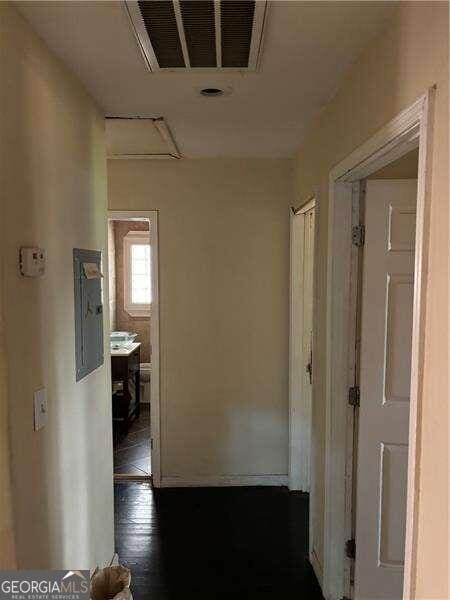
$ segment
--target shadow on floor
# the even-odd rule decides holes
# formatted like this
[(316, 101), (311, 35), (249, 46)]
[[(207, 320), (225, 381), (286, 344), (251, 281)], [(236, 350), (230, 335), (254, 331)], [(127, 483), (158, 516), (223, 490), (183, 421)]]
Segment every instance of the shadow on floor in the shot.
[(151, 475), (150, 434), (150, 406), (146, 404), (141, 404), (140, 415), (130, 426), (127, 432), (122, 432), (115, 429), (114, 436), (114, 450), (113, 454), (115, 474), (146, 475)]
[(201, 488), (152, 490), (150, 483), (130, 483), (115, 483), (115, 525), (116, 547), (121, 563), (131, 569), (133, 600), (180, 600), (186, 598), (207, 599), (275, 599), (291, 597), (300, 600), (323, 600), (317, 581), (307, 558), (308, 494), (291, 493), (285, 488)]

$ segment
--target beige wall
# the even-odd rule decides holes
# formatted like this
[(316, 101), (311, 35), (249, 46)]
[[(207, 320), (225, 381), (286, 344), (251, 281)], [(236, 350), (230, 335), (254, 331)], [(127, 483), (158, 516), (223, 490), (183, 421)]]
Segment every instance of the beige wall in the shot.
[[(12, 507), (13, 503), (11, 484), (9, 434), (8, 378), (7, 373), (5, 339), (3, 312), (3, 298), (0, 293), (0, 549), (0, 570), (16, 568), (16, 562), (14, 532), (13, 513)], [(5, 204), (2, 200), (0, 204), (0, 223), (5, 223)], [(3, 159), (4, 147), (0, 142), (0, 164), (4, 164)], [(0, 281), (3, 281), (3, 261), (0, 261)], [(0, 169), (0, 185), (3, 190), (3, 169)], [(2, 27), (0, 23), (0, 32)]]
[(115, 210), (159, 210), (159, 222), (162, 449), (162, 475), (190, 478), (197, 476), (287, 474), (288, 439), (288, 303), (289, 261), (289, 206), (291, 202), (292, 173), (290, 160), (211, 160), (169, 161), (108, 161), (109, 208)]
[[(402, 110), (411, 104), (432, 85), (437, 84), (431, 213), (431, 236), (430, 240), (425, 375), (423, 394), (423, 442), (421, 462), (419, 536), (416, 598), (423, 600), (448, 598), (447, 578), (448, 558), (447, 538), (448, 500), (448, 448), (447, 444), (448, 354), (445, 320), (448, 315), (448, 209), (449, 201), (448, 178), (448, 4), (441, 2), (400, 2), (394, 21), (388, 31), (370, 45), (350, 71), (336, 96), (322, 112), (311, 128), (297, 156), (297, 190), (301, 200), (315, 194), (318, 201), (317, 311), (316, 336), (316, 367), (319, 373), (325, 374), (327, 229), (328, 225), (328, 176), (331, 168)], [(318, 378), (313, 404), (313, 457), (316, 476), (316, 505), (313, 512), (317, 555), (323, 562), (323, 508), (325, 401), (325, 376)]]
[[(0, 137), (2, 213), (0, 238), (3, 276), (1, 291), (9, 393), (9, 413), (12, 487), (18, 568), (89, 568), (110, 560), (113, 554), (112, 447), (109, 367), (107, 363), (79, 383), (75, 384), (74, 349), (74, 301), (72, 251), (73, 247), (106, 250), (106, 167), (103, 142), (104, 124), (102, 116), (80, 85), (51, 54), (13, 7), (3, 1), (0, 6), (1, 133)], [(27, 279), (18, 275), (18, 254), (20, 245), (39, 245), (47, 250), (47, 272), (41, 279)], [(38, 432), (33, 432), (33, 391), (41, 386), (46, 386), (48, 397), (48, 426)], [(3, 511), (8, 485), (2, 456), (0, 466), (2, 505), (0, 509), (1, 535), (8, 535), (9, 510)], [(2, 394), (1, 442), (3, 450), (5, 398)], [(109, 317), (106, 289), (105, 324)]]
[(124, 259), (123, 244), (124, 238), (129, 231), (149, 231), (149, 222), (123, 221), (112, 221), (114, 230), (115, 242), (115, 261), (116, 283), (116, 326), (118, 331), (130, 331), (138, 334), (136, 341), (141, 343), (140, 352), (140, 358), (141, 362), (149, 363), (151, 358), (150, 339), (150, 317), (133, 317), (124, 309)]
[(418, 159), (419, 149), (417, 148), (408, 153), (377, 171), (371, 174), (367, 178), (368, 180), (377, 179), (385, 179), (389, 180), (396, 179), (417, 179), (418, 175)]

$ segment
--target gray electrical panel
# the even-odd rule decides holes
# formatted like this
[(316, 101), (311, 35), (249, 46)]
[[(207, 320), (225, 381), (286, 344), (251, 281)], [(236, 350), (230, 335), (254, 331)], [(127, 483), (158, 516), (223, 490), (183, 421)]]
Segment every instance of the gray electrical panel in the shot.
[(76, 382), (103, 364), (104, 360), (103, 345), (103, 315), (101, 261), (101, 252), (97, 251), (78, 249), (73, 249), (75, 320), (75, 346), (76, 368)]

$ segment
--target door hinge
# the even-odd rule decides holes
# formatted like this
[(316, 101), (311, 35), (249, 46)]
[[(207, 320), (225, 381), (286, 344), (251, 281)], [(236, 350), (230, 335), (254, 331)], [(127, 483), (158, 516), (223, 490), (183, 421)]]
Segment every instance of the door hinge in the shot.
[(354, 537), (353, 539), (347, 540), (345, 544), (345, 553), (347, 558), (354, 560), (356, 556), (356, 543)]
[(365, 229), (364, 225), (360, 224), (353, 227), (352, 228), (352, 242), (355, 246), (360, 247), (364, 246), (365, 236)]
[(150, 449), (153, 450), (153, 438), (151, 438), (150, 441)]
[(349, 388), (349, 394), (348, 398), (349, 400), (349, 405), (352, 406), (356, 407), (360, 406), (360, 390), (359, 386), (354, 386)]

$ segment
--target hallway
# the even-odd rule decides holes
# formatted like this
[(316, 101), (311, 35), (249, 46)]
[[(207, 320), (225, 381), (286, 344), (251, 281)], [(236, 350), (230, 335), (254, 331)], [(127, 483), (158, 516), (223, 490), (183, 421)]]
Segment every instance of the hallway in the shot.
[(449, 0), (208, 0), (5, 0), (0, 3), (1, 132), (0, 303), (0, 576), (15, 571), (53, 572), (104, 569), (118, 559), (130, 568), (134, 600), (251, 598), (285, 600), (449, 599), (448, 513), (449, 265)]
[(220, 598), (244, 598), (273, 599), (281, 597), (295, 597), (310, 600), (323, 599), (307, 557), (308, 496), (301, 493), (291, 493), (282, 487), (162, 489), (154, 492), (148, 483), (115, 483), (115, 527), (116, 547), (121, 563), (132, 570), (131, 586), (134, 600), (164, 600), (188, 597), (215, 599)]

